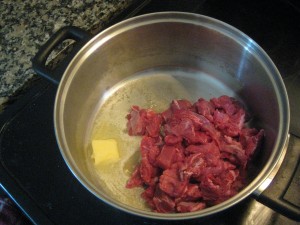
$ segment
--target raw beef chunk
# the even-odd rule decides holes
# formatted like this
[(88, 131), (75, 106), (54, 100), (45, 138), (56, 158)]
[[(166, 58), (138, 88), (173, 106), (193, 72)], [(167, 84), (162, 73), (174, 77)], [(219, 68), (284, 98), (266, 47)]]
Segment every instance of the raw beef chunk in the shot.
[(132, 106), (130, 112), (127, 116), (127, 121), (128, 134), (143, 136), (140, 145), (141, 160), (134, 171), (126, 186), (128, 188), (141, 187), (145, 189), (141, 196), (155, 212), (169, 213), (197, 211), (224, 201), (238, 193), (246, 184), (247, 165), (257, 151), (264, 136), (264, 131), (246, 127), (245, 123), (249, 118), (248, 114), (239, 102), (233, 98), (226, 96), (222, 96), (208, 101), (202, 98), (193, 104), (187, 100), (173, 100), (168, 109), (161, 113), (157, 113), (150, 109), (142, 109), (137, 106)]

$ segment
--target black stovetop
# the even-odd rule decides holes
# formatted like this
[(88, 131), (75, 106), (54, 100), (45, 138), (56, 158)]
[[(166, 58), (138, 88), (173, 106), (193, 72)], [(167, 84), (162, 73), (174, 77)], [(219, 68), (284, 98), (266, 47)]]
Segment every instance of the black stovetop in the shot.
[[(190, 220), (185, 222), (148, 220), (125, 213), (101, 202), (83, 187), (70, 172), (63, 160), (56, 143), (53, 124), (53, 107), (57, 87), (43, 78), (36, 78), (23, 94), (0, 115), (1, 132), (0, 137), (0, 178), (1, 186), (14, 200), (33, 223), (40, 224), (129, 224), (147, 224), (151, 225), (162, 224), (281, 224), (289, 225), (298, 223), (271, 210), (250, 197), (228, 210), (211, 218)], [(299, 157), (300, 141), (299, 137), (300, 125), (299, 115), (300, 79), (300, 45), (298, 41), (300, 34), (300, 9), (297, 1), (288, 0), (266, 1), (249, 1), (191, 0), (167, 0), (163, 1), (153, 0), (142, 9), (137, 10), (133, 13), (141, 14), (158, 11), (187, 11), (207, 15), (219, 19), (236, 27), (256, 41), (269, 55), (277, 66), (282, 75), (288, 91), (291, 108), (291, 142), (288, 150), (287, 157)], [(292, 199), (299, 195), (299, 179), (291, 181), (294, 191), (287, 192)], [(131, 14), (127, 12), (124, 18)], [(285, 173), (283, 168), (280, 173)]]

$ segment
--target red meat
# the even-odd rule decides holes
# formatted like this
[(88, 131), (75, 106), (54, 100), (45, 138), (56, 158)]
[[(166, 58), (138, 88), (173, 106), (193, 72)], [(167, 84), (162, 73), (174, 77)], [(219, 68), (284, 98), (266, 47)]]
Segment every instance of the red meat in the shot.
[(165, 143), (165, 144), (170, 145), (175, 145), (182, 142), (183, 138), (181, 136), (177, 136), (172, 134), (168, 135), (166, 135), (164, 139)]
[(147, 110), (146, 113), (146, 125), (145, 130), (146, 128), (146, 134), (151, 137), (158, 137), (160, 132), (160, 128), (162, 120), (161, 115), (157, 114), (153, 111), (151, 110)]
[(206, 209), (206, 204), (203, 202), (180, 202), (178, 203), (176, 208), (178, 212), (183, 212), (181, 213), (188, 212), (192, 212), (204, 209), (205, 207)]
[(145, 188), (142, 197), (154, 211), (163, 213), (186, 212), (197, 211), (224, 201), (238, 193), (246, 185), (247, 166), (252, 157), (258, 150), (264, 136), (264, 131), (246, 127), (247, 114), (244, 108), (237, 100), (227, 96), (223, 96), (207, 101), (201, 98), (193, 104), (186, 100), (173, 100), (169, 108), (160, 114), (150, 109), (141, 109), (137, 106), (132, 106), (131, 110), (127, 117), (127, 126), (129, 135), (138, 135), (143, 136), (140, 147), (141, 160), (128, 181), (126, 187), (130, 188), (141, 186)]
[(141, 160), (140, 166), (139, 169), (140, 175), (144, 183), (148, 185), (151, 185), (155, 183), (157, 179), (158, 172), (158, 168), (157, 168), (150, 164), (150, 163), (146, 157), (143, 157)]
[(159, 182), (159, 188), (167, 194), (172, 197), (178, 197), (182, 195), (187, 187), (188, 183), (188, 180), (184, 177), (180, 176), (180, 172), (176, 170), (178, 169), (173, 168), (171, 169), (166, 169), (160, 177)]
[(231, 97), (224, 95), (217, 98), (213, 98), (209, 101), (216, 107), (214, 108), (225, 110), (223, 111), (229, 115), (234, 115), (239, 109), (243, 108), (241, 104), (235, 99)]
[(206, 126), (212, 126), (212, 125), (208, 119), (201, 115), (189, 110), (178, 110), (174, 112), (173, 115), (174, 118), (179, 121), (182, 120), (186, 119), (185, 120), (189, 119), (192, 123), (194, 126), (196, 130), (201, 130), (199, 129), (204, 128), (204, 130)]
[(185, 192), (183, 195), (183, 198), (187, 201), (195, 201), (201, 198), (202, 197), (202, 193), (199, 186), (200, 185), (194, 184), (189, 183)]
[(217, 204), (226, 200), (231, 197), (235, 195), (238, 191), (233, 184), (238, 176), (239, 172), (236, 170), (227, 170), (221, 167), (217, 167), (219, 168), (211, 168), (212, 170), (208, 169), (203, 174), (201, 178), (200, 187), (202, 194), (204, 200), (208, 203), (213, 204)]
[(151, 137), (158, 137), (159, 135), (162, 119), (161, 115), (154, 112), (153, 110), (149, 109), (141, 109), (137, 106), (132, 106), (131, 109), (130, 114), (127, 115), (128, 122), (127, 123), (127, 127), (129, 135), (145, 135), (145, 134)]
[(213, 121), (213, 117), (215, 109), (214, 105), (209, 101), (204, 100), (206, 99), (201, 98), (193, 105), (196, 107), (197, 111), (200, 115), (202, 115), (208, 119), (208, 120)]
[(174, 112), (177, 110), (188, 110), (192, 108), (192, 103), (190, 101), (186, 100), (181, 100), (182, 99), (178, 100), (173, 100), (170, 107), (173, 113)]
[(171, 103), (169, 108), (160, 114), (165, 122), (170, 121), (168, 120), (172, 118), (173, 112), (174, 112), (178, 110), (193, 110), (193, 106), (191, 102), (187, 100), (173, 100)]
[(259, 131), (254, 128), (245, 128), (241, 130), (240, 141), (242, 145), (245, 150), (245, 153), (248, 158), (251, 158), (254, 153), (259, 146), (260, 146), (263, 139), (264, 134), (264, 130), (263, 129), (259, 130)]
[(173, 135), (179, 137), (186, 137), (191, 136), (189, 135), (195, 136), (195, 129), (193, 123), (190, 119), (186, 118), (182, 118), (181, 120), (174, 118), (164, 125), (164, 133), (167, 135)]
[(188, 144), (204, 144), (212, 141), (211, 137), (207, 134), (204, 132), (199, 131), (195, 131), (195, 132), (189, 135), (185, 135), (185, 140), (187, 140)]
[(176, 146), (164, 145), (160, 153), (156, 159), (156, 163), (160, 168), (165, 169), (169, 169), (174, 163), (179, 162), (184, 160), (184, 154), (183, 149), (182, 147), (178, 145)]
[(127, 127), (129, 135), (143, 135), (145, 134), (146, 120), (146, 115), (145, 110), (139, 110), (141, 109), (137, 106), (132, 106), (131, 109), (130, 114), (127, 115), (128, 122), (127, 123)]
[(168, 122), (172, 117), (172, 112), (171, 108), (168, 108), (168, 109), (161, 113), (161, 115), (163, 119), (164, 122)]
[(164, 192), (162, 191), (157, 187), (153, 198), (152, 200), (154, 207), (154, 211), (155, 211), (163, 213), (170, 213), (175, 212), (175, 202), (173, 198), (168, 195)]
[(148, 186), (145, 190), (141, 195), (141, 196), (148, 204), (152, 209), (155, 209), (156, 208), (154, 203), (153, 200), (155, 192), (156, 186), (154, 185), (150, 185), (152, 186)]
[(140, 147), (141, 156), (147, 158), (148, 161), (154, 166), (156, 166), (156, 158), (160, 153), (159, 143), (157, 143), (157, 139), (151, 138), (153, 137), (143, 136)]
[(132, 188), (141, 186), (143, 183), (143, 181), (140, 174), (140, 165), (138, 165), (133, 172), (129, 180), (127, 181), (126, 188)]

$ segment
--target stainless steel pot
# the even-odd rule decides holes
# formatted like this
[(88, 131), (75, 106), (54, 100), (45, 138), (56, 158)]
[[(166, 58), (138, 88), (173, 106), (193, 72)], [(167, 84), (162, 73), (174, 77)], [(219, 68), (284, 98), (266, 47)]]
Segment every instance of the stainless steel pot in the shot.
[[(288, 98), (281, 76), (272, 61), (258, 44), (242, 32), (227, 24), (209, 17), (187, 13), (171, 12), (142, 15), (117, 24), (105, 30), (87, 42), (77, 53), (67, 67), (59, 84), (56, 98), (54, 116), (56, 137), (63, 157), (73, 174), (90, 192), (103, 201), (117, 208), (136, 215), (150, 218), (175, 220), (209, 216), (233, 206), (250, 195), (259, 195), (266, 184), (270, 175), (284, 153), (285, 146), (287, 142), (290, 120)], [(244, 103), (254, 116), (253, 123), (265, 130), (265, 139), (263, 147), (250, 172), (251, 182), (240, 193), (228, 200), (218, 205), (196, 212), (177, 214), (160, 214), (133, 207), (112, 197), (96, 180), (89, 168), (89, 161), (86, 151), (91, 133), (91, 128), (98, 113), (108, 100), (112, 98), (120, 91), (126, 91), (126, 104), (118, 109), (122, 113), (126, 112), (132, 104), (139, 104), (145, 107), (150, 107), (156, 104), (161, 106), (175, 98), (189, 98), (195, 100), (200, 97), (209, 98), (224, 94), (236, 97)], [(44, 47), (34, 60), (34, 67), (39, 74), (47, 76), (51, 72), (43, 66), (51, 48), (57, 44), (59, 38), (55, 37), (52, 41), (51, 47)], [(89, 39), (76, 29), (71, 32), (71, 38), (80, 41)], [(69, 38), (69, 35), (59, 35)]]

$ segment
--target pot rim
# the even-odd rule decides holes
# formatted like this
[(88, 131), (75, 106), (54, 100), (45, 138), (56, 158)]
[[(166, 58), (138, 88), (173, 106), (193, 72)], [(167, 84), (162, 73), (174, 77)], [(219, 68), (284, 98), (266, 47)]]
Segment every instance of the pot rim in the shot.
[[(177, 220), (190, 219), (210, 216), (233, 206), (246, 198), (260, 188), (278, 163), (281, 156), (289, 134), (290, 114), (288, 96), (281, 76), (275, 65), (267, 54), (255, 41), (238, 29), (226, 23), (208, 16), (190, 13), (180, 12), (157, 12), (134, 17), (123, 21), (112, 26), (98, 34), (93, 38), (77, 53), (68, 66), (64, 73), (58, 88), (54, 108), (54, 119), (55, 133), (60, 151), (66, 163), (70, 170), (80, 183), (98, 198), (108, 204), (123, 211), (136, 215), (154, 219), (171, 220)], [(64, 104), (66, 97), (67, 91), (75, 74), (71, 72), (76, 70), (76, 66), (80, 65), (80, 61), (84, 60), (89, 54), (115, 36), (132, 29), (150, 24), (162, 22), (173, 22), (188, 23), (199, 26), (204, 26), (210, 29), (213, 29), (231, 38), (243, 46), (245, 51), (249, 51), (257, 57), (261, 59), (265, 68), (269, 70), (272, 75), (270, 78), (275, 88), (276, 95), (279, 105), (280, 112), (278, 137), (273, 148), (272, 154), (260, 173), (242, 190), (237, 194), (229, 199), (217, 205), (195, 212), (171, 214), (172, 213), (158, 213), (137, 209), (122, 203), (117, 203), (111, 198), (105, 194), (100, 195), (97, 191), (95, 186), (85, 178), (70, 155), (66, 139), (64, 135), (63, 118)]]

